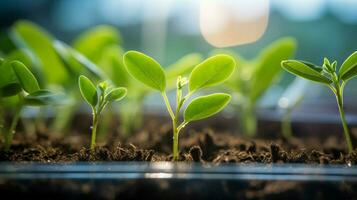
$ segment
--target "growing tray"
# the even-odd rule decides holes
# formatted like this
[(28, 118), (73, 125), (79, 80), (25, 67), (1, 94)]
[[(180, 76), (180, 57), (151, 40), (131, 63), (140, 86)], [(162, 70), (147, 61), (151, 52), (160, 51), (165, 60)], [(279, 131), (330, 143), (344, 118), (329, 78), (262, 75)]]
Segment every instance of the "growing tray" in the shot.
[(313, 165), (291, 164), (228, 164), (217, 166), (210, 164), (195, 164), (164, 162), (151, 163), (139, 162), (107, 162), (103, 163), (86, 163), (52, 164), (29, 163), (25, 164), (0, 163), (0, 190), (2, 194), (10, 193), (18, 197), (44, 198), (109, 199), (127, 199), (139, 197), (165, 199), (202, 199), (207, 198), (212, 199), (234, 199), (240, 197), (240, 199), (267, 199), (272, 198), (277, 199), (292, 196), (288, 199), (352, 199), (356, 197), (357, 187), (357, 167), (345, 165)]

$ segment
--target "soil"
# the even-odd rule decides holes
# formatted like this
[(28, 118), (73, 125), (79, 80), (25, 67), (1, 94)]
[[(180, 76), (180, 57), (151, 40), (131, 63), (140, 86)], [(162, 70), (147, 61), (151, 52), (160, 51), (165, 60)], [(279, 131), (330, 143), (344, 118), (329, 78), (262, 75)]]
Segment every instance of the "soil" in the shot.
[[(335, 136), (331, 135), (324, 138), (319, 139), (315, 137), (293, 138), (287, 140), (281, 137), (273, 139), (245, 138), (235, 134), (230, 131), (215, 130), (214, 128), (206, 128), (199, 130), (189, 127), (180, 134), (180, 161), (193, 162), (211, 162), (216, 164), (225, 163), (296, 163), (319, 164), (345, 164), (352, 165), (357, 163), (357, 149), (351, 153), (347, 153), (342, 134)], [(75, 131), (65, 137), (56, 138), (47, 133), (48, 130), (37, 131), (36, 136), (28, 138), (25, 134), (17, 133), (10, 152), (5, 152), (2, 148), (0, 151), (0, 161), (11, 161), (20, 162), (33, 161), (47, 163), (72, 162), (79, 161), (172, 161), (172, 143), (171, 126), (158, 120), (152, 120), (146, 125), (146, 129), (139, 132), (129, 138), (121, 138), (117, 135), (110, 134), (106, 144), (99, 143), (92, 154), (86, 146), (89, 144), (89, 139), (90, 135), (83, 134), (83, 129), (79, 132)]]
[[(15, 198), (54, 199), (169, 199), (307, 199), (356, 199), (357, 193), (357, 187), (356, 183), (287, 181), (271, 181), (243, 180), (238, 181), (218, 180), (203, 181), (199, 180), (169, 180), (161, 179), (147, 180), (143, 179), (122, 181), (109, 181), (51, 180), (23, 181), (8, 181), (0, 179), (0, 193), (5, 196), (10, 195)], [(325, 137), (310, 137), (285, 139), (280, 137), (270, 138), (245, 138), (228, 130), (223, 130), (213, 125), (211, 128), (188, 127), (180, 136), (180, 162), (190, 162), (213, 163), (218, 165), (222, 163), (297, 163), (320, 164), (345, 164), (352, 165), (357, 164), (357, 150), (347, 154), (343, 135), (329, 135)], [(152, 120), (146, 124), (145, 129), (128, 138), (121, 138), (120, 134), (112, 133), (108, 134), (106, 142), (99, 142), (93, 153), (87, 148), (90, 138), (89, 131), (80, 127), (64, 137), (56, 137), (45, 129), (36, 133), (35, 137), (29, 137), (20, 132), (16, 134), (13, 146), (9, 152), (0, 149), (0, 161), (56, 163), (86, 161), (172, 161), (171, 149), (172, 141), (171, 128), (166, 121)], [(352, 129), (355, 134), (356, 129)]]

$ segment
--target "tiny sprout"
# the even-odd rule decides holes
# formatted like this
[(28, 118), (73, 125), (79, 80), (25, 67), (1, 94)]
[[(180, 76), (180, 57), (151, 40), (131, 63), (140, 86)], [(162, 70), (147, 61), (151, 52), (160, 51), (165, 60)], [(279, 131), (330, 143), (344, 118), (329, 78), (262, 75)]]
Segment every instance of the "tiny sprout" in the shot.
[(303, 61), (294, 60), (290, 60), (282, 61), (281, 66), (287, 71), (297, 76), (319, 83), (323, 84), (330, 88), (334, 94), (336, 98), (339, 110), (340, 116), (344, 131), (344, 133), (348, 148), (349, 152), (353, 152), (353, 147), (343, 108), (343, 94), (344, 88), (346, 84), (349, 80), (357, 75), (357, 50), (345, 60), (338, 71), (336, 70), (337, 62), (335, 61), (331, 63), (326, 57), (324, 60), (322, 67)]
[[(219, 112), (229, 103), (231, 96), (224, 93), (216, 93), (195, 98), (188, 104), (184, 112), (184, 120), (179, 124), (180, 111), (185, 102), (195, 93), (201, 89), (217, 85), (227, 80), (233, 72), (235, 68), (235, 62), (233, 58), (227, 55), (222, 54), (211, 57), (194, 67), (188, 79), (186, 77), (178, 76), (176, 84), (176, 107), (174, 110), (171, 106), (166, 93), (167, 83), (167, 76), (159, 63), (152, 58), (142, 53), (135, 51), (129, 51), (124, 56), (124, 63), (129, 74), (142, 83), (160, 92), (163, 98), (172, 121), (173, 135), (173, 159), (174, 161), (178, 160), (178, 139), (180, 131), (190, 122), (207, 118)], [(183, 95), (183, 87), (187, 85), (188, 87), (188, 91), (186, 95)]]
[(108, 104), (112, 102), (122, 100), (126, 95), (127, 91), (125, 87), (111, 88), (106, 81), (100, 83), (96, 86), (91, 82), (93, 81), (82, 75), (79, 78), (79, 87), (81, 94), (87, 103), (91, 106), (93, 117), (92, 125), (90, 128), (92, 131), (90, 150), (93, 151), (95, 146), (96, 140), (96, 134), (99, 117), (101, 113), (106, 106)]
[(57, 103), (60, 96), (56, 95), (49, 91), (40, 89), (37, 79), (35, 77), (27, 67), (21, 62), (16, 60), (14, 61), (5, 61), (1, 62), (0, 69), (0, 97), (8, 97), (17, 95), (18, 96), (16, 109), (14, 114), (9, 128), (5, 135), (5, 150), (8, 151), (11, 146), (16, 127), (20, 117), (23, 106), (42, 106), (50, 104)]

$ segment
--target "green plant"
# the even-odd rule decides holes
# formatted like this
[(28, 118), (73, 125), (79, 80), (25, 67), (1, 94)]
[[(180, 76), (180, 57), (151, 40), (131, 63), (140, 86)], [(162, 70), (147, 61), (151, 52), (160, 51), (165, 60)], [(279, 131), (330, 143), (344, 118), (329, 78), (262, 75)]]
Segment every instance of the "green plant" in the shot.
[[(291, 57), (294, 53), (297, 44), (293, 38), (282, 38), (269, 45), (255, 58), (251, 60), (247, 60), (235, 53), (227, 51), (223, 51), (223, 52), (233, 56), (236, 60), (238, 64), (238, 69), (228, 81), (224, 85), (232, 95), (233, 97), (232, 103), (239, 114), (239, 125), (244, 135), (251, 136), (256, 135), (257, 121), (255, 113), (255, 109), (258, 102), (268, 89), (269, 89), (279, 76), (281, 72), (280, 62)], [(222, 51), (217, 52), (222, 53)]]
[(326, 57), (324, 60), (322, 67), (305, 61), (294, 60), (290, 60), (282, 61), (281, 66), (287, 71), (297, 76), (325, 85), (331, 89), (335, 96), (337, 101), (339, 111), (342, 124), (343, 125), (344, 133), (348, 148), (349, 152), (353, 152), (353, 146), (349, 131), (346, 120), (345, 115), (343, 108), (343, 94), (344, 88), (347, 82), (354, 77), (357, 76), (357, 50), (347, 58), (343, 63), (337, 72), (337, 62), (335, 61), (331, 63)]
[[(216, 93), (195, 98), (188, 104), (184, 112), (183, 122), (179, 123), (180, 112), (183, 105), (192, 95), (203, 88), (205, 88), (217, 85), (228, 79), (233, 72), (235, 67), (235, 62), (232, 57), (225, 55), (218, 55), (211, 57), (194, 67), (188, 79), (186, 77), (178, 76), (176, 84), (176, 107), (174, 110), (171, 106), (166, 92), (167, 86), (167, 78), (163, 69), (157, 61), (150, 57), (142, 53), (135, 51), (128, 51), (124, 56), (124, 63), (130, 75), (147, 86), (160, 92), (163, 98), (172, 121), (173, 135), (173, 160), (178, 160), (178, 139), (180, 131), (190, 122), (203, 119), (211, 116), (219, 112), (227, 105), (231, 98), (230, 95), (223, 93)], [(183, 95), (183, 90), (187, 84), (187, 94)]]
[[(112, 109), (118, 109), (121, 124), (120, 131), (123, 136), (128, 136), (142, 127), (143, 115), (142, 111), (145, 98), (153, 92), (152, 89), (144, 87), (139, 83), (132, 79), (125, 68), (122, 57), (123, 57), (124, 51), (122, 46), (123, 42), (120, 32), (114, 27), (106, 25), (99, 25), (88, 30), (80, 34), (73, 42), (73, 47), (84, 55), (102, 69), (115, 86), (127, 87), (128, 91), (127, 97), (116, 107)], [(174, 63), (165, 68), (168, 88), (174, 88), (176, 85), (176, 78), (180, 75), (187, 75), (192, 69), (195, 66), (202, 61), (202, 56), (197, 53), (191, 53), (184, 56)], [(110, 121), (105, 119), (112, 119), (112, 113), (108, 113), (104, 113), (101, 129), (99, 131), (98, 135), (104, 136), (108, 131), (106, 131)]]
[(53, 103), (59, 102), (60, 96), (56, 95), (48, 90), (44, 90), (40, 89), (38, 82), (34, 75), (30, 71), (22, 62), (18, 61), (6, 61), (2, 60), (0, 70), (0, 94), (1, 100), (8, 97), (17, 96), (16, 107), (10, 126), (4, 135), (5, 143), (5, 150), (9, 150), (12, 143), (14, 133), (21, 114), (22, 108), (25, 106), (41, 106)]
[(79, 87), (81, 94), (87, 103), (91, 106), (93, 118), (92, 127), (91, 143), (90, 148), (92, 152), (95, 147), (96, 139), (96, 135), (99, 117), (104, 108), (110, 103), (115, 101), (119, 101), (125, 97), (127, 92), (126, 88), (121, 87), (115, 88), (109, 87), (107, 82), (101, 82), (96, 86), (85, 76), (81, 75), (78, 81)]

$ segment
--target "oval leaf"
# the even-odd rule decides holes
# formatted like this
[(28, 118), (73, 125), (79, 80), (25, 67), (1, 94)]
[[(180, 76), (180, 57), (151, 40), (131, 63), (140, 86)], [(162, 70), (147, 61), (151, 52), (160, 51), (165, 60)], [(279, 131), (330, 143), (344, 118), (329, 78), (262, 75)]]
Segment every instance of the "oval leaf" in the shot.
[(330, 84), (332, 81), (326, 77), (321, 74), (322, 69), (319, 68), (310, 63), (302, 61), (292, 60), (281, 61), (281, 66), (287, 71), (297, 76), (313, 81), (321, 83)]
[(223, 109), (229, 102), (231, 98), (231, 96), (227, 94), (223, 93), (216, 93), (210, 95), (199, 97), (195, 99), (189, 104), (185, 110), (184, 114), (184, 118), (185, 122), (189, 122), (198, 120), (206, 118), (211, 116), (217, 113)]
[(346, 81), (354, 77), (355, 76), (357, 76), (357, 51), (356, 51), (348, 57), (343, 63), (340, 68), (339, 73), (340, 78), (344, 81)]
[(222, 54), (220, 55), (212, 56), (204, 61), (200, 64), (195, 67), (191, 73), (189, 80), (189, 88), (191, 92), (195, 91), (199, 89), (219, 84), (223, 82), (229, 78), (233, 72), (236, 64), (234, 59), (230, 56)]
[(35, 92), (28, 95), (24, 97), (24, 101), (25, 105), (36, 106), (40, 106), (52, 104), (58, 104), (62, 101), (64, 100), (64, 96), (60, 96), (60, 95), (54, 93), (47, 90), (39, 90)]
[(126, 96), (127, 90), (127, 89), (123, 87), (118, 87), (120, 88), (116, 88), (110, 91), (108, 95), (107, 93), (106, 100), (111, 101), (118, 101), (122, 99)]
[(254, 102), (257, 101), (266, 91), (278, 77), (283, 70), (280, 66), (282, 60), (290, 59), (294, 53), (296, 48), (296, 41), (292, 38), (283, 38), (276, 41), (271, 44), (262, 51), (257, 59), (255, 66), (247, 66), (255, 68), (254, 73), (250, 82), (251, 86), (249, 91), (249, 97), (253, 103)]
[(22, 88), (28, 93), (32, 93), (38, 91), (40, 88), (36, 78), (34, 76), (26, 66), (22, 63), (18, 61), (12, 61), (11, 64), (13, 70)]
[(129, 74), (139, 81), (152, 88), (158, 90), (162, 92), (165, 91), (166, 85), (166, 77), (164, 72), (162, 68), (159, 63), (152, 58), (142, 53), (135, 51), (130, 51), (124, 54), (124, 63)]
[(82, 75), (79, 78), (79, 85), (80, 91), (84, 99), (93, 107), (95, 107), (98, 101), (98, 98), (96, 88), (90, 80), (86, 77)]

